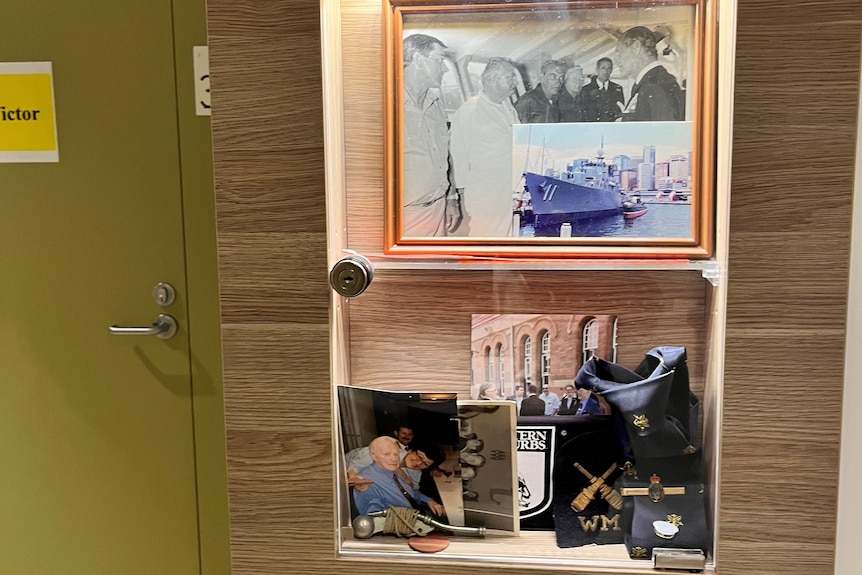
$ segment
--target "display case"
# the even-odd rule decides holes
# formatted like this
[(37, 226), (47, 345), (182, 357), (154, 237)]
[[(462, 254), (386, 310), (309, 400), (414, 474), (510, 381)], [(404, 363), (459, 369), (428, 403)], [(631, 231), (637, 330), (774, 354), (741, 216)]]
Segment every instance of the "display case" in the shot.
[[(488, 384), (500, 399), (511, 397), (520, 410), (517, 387), (543, 386), (562, 396), (593, 360), (635, 369), (655, 347), (686, 348), (688, 385), (698, 404), (688, 448), (698, 453), (703, 505), (706, 570), (715, 570), (719, 560), (715, 544), (719, 497), (719, 458), (727, 266), (734, 23), (734, 2), (696, 3), (700, 18), (710, 17), (711, 49), (696, 55), (713, 61), (689, 77), (689, 114), (697, 191), (688, 225), (693, 231), (689, 243), (668, 240), (665, 233), (639, 235), (636, 240), (571, 234), (566, 222), (545, 239), (523, 239), (517, 232), (489, 238), (412, 239), (404, 232), (407, 218), (397, 207), (406, 202), (401, 118), (402, 78), (386, 71), (401, 64), (393, 61), (391, 4), (362, 0), (323, 1), (322, 5), (328, 233), (328, 261), (333, 285), (330, 323), (336, 540), (338, 557), (397, 561), (458, 562), (632, 572), (654, 569), (652, 555), (641, 557), (621, 537), (606, 544), (566, 540), (560, 526), (523, 525), (519, 531), (488, 529), (484, 538), (453, 536), (445, 551), (419, 555), (400, 537), (356, 538), (351, 523), (357, 512), (344, 455), (355, 443), (346, 439), (344, 403), (339, 401), (338, 386), (394, 392), (453, 394), (461, 401), (477, 400)], [(566, 48), (575, 65), (613, 54), (628, 25), (652, 24), (649, 11), (690, 2), (631, 2), (624, 8), (640, 15), (632, 21), (613, 22), (603, 13), (589, 26), (611, 38), (600, 41), (576, 26), (570, 32), (579, 48)], [(537, 3), (523, 3), (526, 11), (566, 8), (576, 21), (611, 6), (600, 2)], [(549, 414), (544, 421), (525, 416), (516, 423), (520, 429), (557, 425), (568, 418)], [(362, 444), (375, 435), (385, 435), (392, 421), (367, 423)], [(525, 65), (519, 95), (536, 80)], [(640, 188), (655, 204), (661, 201), (656, 185)], [(525, 215), (514, 203), (512, 227)], [(609, 172), (619, 185), (621, 165)], [(549, 492), (542, 505), (556, 507)], [(675, 53), (666, 42), (658, 52)], [(599, 521), (591, 531), (609, 530)], [(512, 491), (500, 501), (519, 497)], [(643, 77), (630, 79), (626, 90)], [(410, 33), (396, 25), (398, 35)]]

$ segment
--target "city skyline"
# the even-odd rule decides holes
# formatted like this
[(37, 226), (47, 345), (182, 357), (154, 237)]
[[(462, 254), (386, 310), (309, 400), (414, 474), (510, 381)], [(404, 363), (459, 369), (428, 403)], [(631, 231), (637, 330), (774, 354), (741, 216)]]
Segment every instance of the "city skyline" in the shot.
[[(575, 160), (593, 160), (597, 155), (599, 148), (603, 148), (605, 161), (613, 164), (619, 157), (627, 157), (631, 163), (627, 168), (636, 171), (639, 164), (648, 163), (654, 167), (666, 163), (670, 165), (674, 157), (691, 158), (693, 124), (689, 122), (645, 122), (637, 123), (522, 124), (513, 127), (513, 182), (517, 185), (524, 171), (540, 172), (546, 169), (563, 170)], [(653, 148), (655, 162), (644, 162), (646, 148)]]

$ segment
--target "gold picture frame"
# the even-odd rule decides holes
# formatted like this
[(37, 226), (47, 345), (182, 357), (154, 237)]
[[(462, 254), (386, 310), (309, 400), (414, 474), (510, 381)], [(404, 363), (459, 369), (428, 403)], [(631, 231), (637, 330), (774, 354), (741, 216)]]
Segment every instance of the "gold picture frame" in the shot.
[(706, 259), (713, 256), (715, 237), (715, 145), (717, 52), (716, 48), (717, 2), (705, 0), (472, 3), (457, 3), (422, 0), (384, 0), (384, 252), (391, 255), (556, 258)]

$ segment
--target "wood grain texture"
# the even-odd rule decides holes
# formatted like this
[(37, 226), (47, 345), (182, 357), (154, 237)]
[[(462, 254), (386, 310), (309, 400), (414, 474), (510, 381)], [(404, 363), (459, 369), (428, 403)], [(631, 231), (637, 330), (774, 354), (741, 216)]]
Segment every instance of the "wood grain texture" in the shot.
[(345, 99), (344, 121), (345, 139), (346, 185), (350, 192), (347, 201), (348, 234), (350, 247), (362, 253), (380, 253), (383, 244), (384, 184), (383, 155), (384, 151), (383, 86), (383, 35), (380, 3), (370, 2), (345, 2), (342, 13), (343, 73), (345, 86), (351, 86), (351, 97)]
[[(743, 0), (739, 2), (727, 319), (718, 556), (721, 573), (831, 573), (834, 560), (834, 521), (837, 494), (850, 219), (850, 210), (840, 208), (852, 201), (861, 14), (859, 2), (795, 2), (790, 6), (767, 0)], [(791, 415), (786, 408), (815, 389), (818, 407)], [(825, 59), (837, 65), (828, 71), (815, 62)], [(812, 50), (810, 40), (814, 29), (819, 49)], [(824, 191), (830, 196), (827, 208), (822, 204)], [(816, 180), (828, 180), (826, 188)]]
[[(739, 0), (729, 278), (718, 528), (718, 571), (723, 575), (830, 574), (833, 560), (850, 220), (862, 9), (858, 0)], [(335, 560), (329, 382), (319, 18), (319, 4), (305, 0), (209, 0), (209, 14), (216, 188), (217, 195), (233, 565), (234, 574), (427, 573), (423, 563)], [(402, 372), (404, 340), (441, 350), (436, 377), (449, 385), (461, 379), (467, 362), (448, 360), (469, 347), (459, 312), (566, 312), (576, 296), (549, 289), (563, 278), (550, 277), (541, 309), (523, 310), (517, 297), (540, 280), (472, 272), (450, 275), (380, 273), (374, 289), (351, 303), (353, 344), (363, 348), (383, 332), (390, 378)], [(382, 72), (379, 3), (373, 1), (343, 19), (344, 38), (355, 38), (345, 53), (345, 122), (350, 224), (351, 248), (379, 252), (382, 181), (381, 90), (376, 80)], [(662, 334), (679, 314), (684, 335), (703, 345), (708, 299), (696, 274), (642, 273), (636, 280), (681, 292), (680, 302), (663, 299), (650, 317), (634, 314), (635, 324), (651, 321)], [(595, 312), (615, 313), (631, 295), (630, 278), (607, 274), (568, 278)], [(360, 352), (352, 365), (358, 379), (382, 387), (383, 381)], [(445, 569), (453, 575), (482, 573), (477, 566), (454, 565)], [(396, 302), (403, 315), (392, 319), (385, 311)], [(502, 573), (524, 572), (522, 568), (494, 568)], [(816, 392), (814, 409), (803, 407)], [(491, 282), (491, 294), (477, 291)]]
[[(328, 293), (325, 256), (325, 206), (322, 177), (323, 153), (320, 76), (319, 5), (312, 2), (237, 2), (221, 0), (208, 4), (214, 141), (223, 338), (233, 573), (284, 573), (296, 571), (297, 551), (318, 558), (332, 557), (330, 420), (328, 405)], [(310, 573), (332, 571), (319, 565), (304, 570)]]

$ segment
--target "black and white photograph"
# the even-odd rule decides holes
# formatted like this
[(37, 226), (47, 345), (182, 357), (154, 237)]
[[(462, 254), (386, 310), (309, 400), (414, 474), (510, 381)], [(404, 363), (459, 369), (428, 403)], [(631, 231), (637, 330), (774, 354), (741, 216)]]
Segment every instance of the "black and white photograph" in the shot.
[[(450, 6), (392, 2), (387, 13), (389, 70), (392, 80), (385, 105), (387, 124), (386, 252), (391, 253), (468, 254), (507, 253), (558, 254), (593, 255), (648, 255), (676, 249), (680, 254), (707, 257), (711, 248), (711, 192), (698, 184), (712, 163), (709, 118), (702, 112), (707, 100), (702, 85), (709, 66), (699, 66), (705, 54), (701, 0), (684, 0), (645, 9), (624, 3), (568, 3), (565, 7), (529, 4)], [(659, 191), (670, 197), (674, 183), (664, 169), (671, 157), (655, 159), (648, 179), (646, 161), (640, 161), (647, 189), (631, 189), (630, 167), (622, 165), (611, 148), (638, 140), (642, 147), (673, 144), (696, 170), (677, 183), (679, 204), (692, 214), (677, 221), (672, 233), (642, 223), (655, 218), (648, 205)], [(565, 147), (556, 151), (556, 166), (536, 165), (547, 146), (541, 131), (567, 126)], [(548, 204), (546, 189), (536, 178), (557, 177), (556, 202)], [(590, 149), (589, 153), (569, 156), (563, 152)], [(525, 139), (529, 140), (531, 156), (524, 157)], [(536, 128), (534, 138), (528, 138), (526, 125)], [(606, 141), (610, 151), (598, 155)]]
[(491, 529), (511, 532), (517, 536), (520, 528), (518, 494), (518, 461), (515, 436), (516, 417), (514, 403), (507, 401), (479, 400), (464, 400), (458, 402), (461, 444), (460, 457), (461, 471), (464, 489), (463, 494), (466, 523), (470, 526), (481, 526)]

